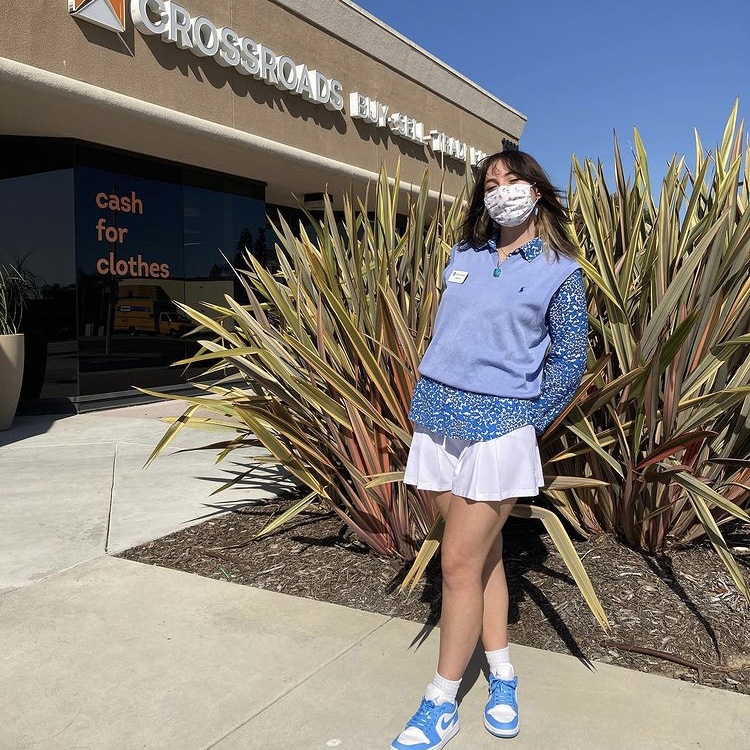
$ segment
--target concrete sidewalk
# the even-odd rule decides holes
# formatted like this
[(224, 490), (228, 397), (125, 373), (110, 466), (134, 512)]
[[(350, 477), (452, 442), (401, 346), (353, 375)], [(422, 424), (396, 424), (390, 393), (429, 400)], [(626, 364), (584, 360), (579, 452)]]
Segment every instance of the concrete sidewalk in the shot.
[[(182, 432), (170, 453), (144, 472), (140, 466), (166, 428), (155, 417), (181, 411), (170, 403), (61, 418), (20, 418), (9, 432), (0, 433), (0, 486), (2, 490), (2, 544), (0, 548), (0, 638), (2, 647), (0, 750), (134, 750), (139, 747), (172, 750), (237, 750), (338, 748), (372, 750), (386, 748), (414, 709), (437, 660), (437, 631), (421, 642), (419, 624), (110, 557), (114, 553), (278, 491), (282, 478), (268, 473), (260, 481), (210, 498), (209, 493), (229, 476), (209, 452), (174, 452), (217, 439), (215, 433)], [(486, 683), (478, 662), (472, 663), (462, 686), (461, 731), (448, 746), (451, 750), (509, 747), (515, 750), (665, 750), (742, 748), (749, 745), (749, 697), (599, 664), (591, 671), (573, 657), (513, 646), (513, 656), (520, 678), (522, 733), (513, 741), (494, 740), (481, 726)]]
[(158, 403), (64, 417), (19, 417), (9, 431), (0, 432), (0, 486), (3, 492), (3, 543), (0, 555), (0, 593), (107, 553), (116, 553), (263, 498), (274, 497), (281, 489), (292, 486), (274, 468), (258, 467), (254, 478), (211, 498), (210, 493), (247, 467), (231, 457), (216, 467), (216, 451), (199, 451), (193, 449), (225, 438), (222, 433), (192, 429), (182, 430), (166, 450), (146, 471), (141, 468), (168, 427), (160, 418), (182, 414), (185, 405), (172, 401)]

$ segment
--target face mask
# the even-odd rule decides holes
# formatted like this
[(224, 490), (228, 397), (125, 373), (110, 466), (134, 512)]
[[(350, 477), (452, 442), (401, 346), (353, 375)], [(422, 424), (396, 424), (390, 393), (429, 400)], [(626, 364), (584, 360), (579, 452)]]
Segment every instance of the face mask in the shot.
[(499, 186), (486, 193), (484, 197), (484, 204), (491, 218), (500, 225), (506, 227), (517, 227), (528, 219), (535, 207), (538, 199), (533, 200), (531, 196), (531, 184), (515, 184)]

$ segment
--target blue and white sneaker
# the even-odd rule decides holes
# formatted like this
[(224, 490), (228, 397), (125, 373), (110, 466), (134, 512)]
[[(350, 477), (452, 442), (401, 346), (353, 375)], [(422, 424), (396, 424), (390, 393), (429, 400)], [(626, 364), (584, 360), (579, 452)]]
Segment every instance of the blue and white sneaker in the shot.
[(458, 703), (444, 702), (436, 705), (432, 700), (423, 699), (417, 711), (407, 724), (404, 730), (391, 744), (391, 750), (440, 750), (459, 730)]
[(513, 680), (505, 680), (490, 674), (489, 683), (489, 698), (484, 711), (484, 724), (487, 730), (496, 737), (509, 738), (515, 737), (519, 732), (519, 726), (518, 707), (516, 694), (518, 678), (514, 676)]

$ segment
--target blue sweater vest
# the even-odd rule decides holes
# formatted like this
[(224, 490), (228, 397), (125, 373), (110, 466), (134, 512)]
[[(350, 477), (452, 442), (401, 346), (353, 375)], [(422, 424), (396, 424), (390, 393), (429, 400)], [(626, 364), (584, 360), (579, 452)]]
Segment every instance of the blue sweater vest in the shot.
[(539, 397), (544, 361), (550, 340), (545, 317), (551, 298), (568, 276), (581, 266), (575, 260), (562, 256), (555, 260), (552, 252), (526, 253), (524, 247), (517, 250), (501, 263), (499, 276), (494, 275), (498, 257), (493, 242), (480, 248), (462, 245), (454, 247), (443, 277), (445, 285), (435, 322), (433, 337), (419, 366), (419, 372), (430, 379), (466, 391), (497, 396), (530, 399)]

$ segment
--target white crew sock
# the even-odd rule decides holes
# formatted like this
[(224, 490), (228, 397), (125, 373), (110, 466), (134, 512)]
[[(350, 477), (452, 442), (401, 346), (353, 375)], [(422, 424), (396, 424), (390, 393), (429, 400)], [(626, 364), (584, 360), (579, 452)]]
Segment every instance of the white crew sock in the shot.
[(427, 687), (425, 693), (425, 698), (439, 704), (444, 702), (455, 703), (461, 680), (453, 681), (445, 679), (436, 672), (432, 682)]
[(484, 651), (489, 665), (490, 671), (494, 676), (504, 680), (512, 680), (515, 675), (513, 667), (510, 662), (509, 647), (492, 651)]

